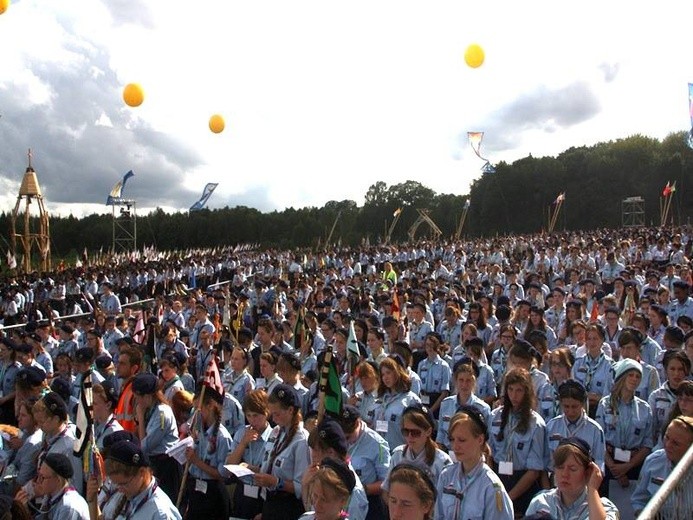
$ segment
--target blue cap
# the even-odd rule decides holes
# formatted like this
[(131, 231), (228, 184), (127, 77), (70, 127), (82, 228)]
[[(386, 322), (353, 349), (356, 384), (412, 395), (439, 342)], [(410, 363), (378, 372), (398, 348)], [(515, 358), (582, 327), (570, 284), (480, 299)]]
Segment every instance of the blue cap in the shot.
[(107, 459), (111, 459), (131, 467), (148, 467), (149, 464), (147, 458), (139, 445), (129, 441), (124, 440), (113, 444), (109, 449), (107, 456)]
[(35, 366), (30, 366), (21, 368), (17, 373), (16, 378), (26, 384), (32, 386), (37, 386), (41, 384), (46, 378), (46, 372)]
[(152, 394), (156, 392), (157, 388), (158, 380), (157, 376), (151, 373), (140, 373), (135, 376), (132, 383), (132, 389), (134, 393), (141, 394)]
[(284, 383), (282, 383), (275, 386), (273, 389), (270, 397), (275, 399), (286, 407), (292, 406), (299, 409), (301, 406), (300, 400), (297, 392), (293, 387)]
[(346, 455), (348, 448), (346, 437), (340, 424), (336, 421), (326, 416), (317, 426), (317, 434), (323, 444), (333, 449), (341, 455)]

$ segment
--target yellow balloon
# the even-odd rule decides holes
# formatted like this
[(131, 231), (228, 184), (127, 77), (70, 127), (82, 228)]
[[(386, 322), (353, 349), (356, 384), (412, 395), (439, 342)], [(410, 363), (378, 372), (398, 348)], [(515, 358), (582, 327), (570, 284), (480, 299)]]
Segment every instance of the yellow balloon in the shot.
[(131, 107), (137, 107), (141, 105), (144, 100), (144, 92), (142, 88), (139, 84), (135, 83), (131, 83), (126, 85), (123, 91), (123, 99), (126, 104)]
[(472, 68), (476, 68), (480, 67), (483, 63), (485, 57), (483, 49), (477, 44), (472, 44), (467, 47), (465, 53), (464, 58), (467, 65)]
[(225, 122), (222, 116), (218, 114), (210, 116), (209, 123), (209, 127), (212, 132), (216, 134), (220, 133), (224, 130), (225, 126)]
[(9, 7), (11, 2), (9, 1), (11, 0), (0, 0), (0, 14), (3, 14)]

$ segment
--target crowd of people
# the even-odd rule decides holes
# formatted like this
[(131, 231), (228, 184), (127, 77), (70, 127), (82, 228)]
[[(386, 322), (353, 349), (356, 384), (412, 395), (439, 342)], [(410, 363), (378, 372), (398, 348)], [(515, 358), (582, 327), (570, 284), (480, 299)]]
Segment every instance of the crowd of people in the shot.
[(610, 496), (616, 488), (628, 496), (636, 514), (643, 509), (693, 443), (693, 312), (690, 228), (632, 228), (612, 230), (338, 249), (318, 253), (224, 250), (63, 268), (55, 273), (11, 274), (2, 286), (0, 362), (0, 518), (103, 519), (185, 518), (281, 520), (522, 518), (617, 519), (620, 511)]

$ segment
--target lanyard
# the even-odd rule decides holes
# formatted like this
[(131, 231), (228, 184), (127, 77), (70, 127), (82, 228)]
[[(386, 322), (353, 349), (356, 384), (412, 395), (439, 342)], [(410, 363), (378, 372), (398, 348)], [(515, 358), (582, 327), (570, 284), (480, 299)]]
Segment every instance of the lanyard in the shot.
[(67, 431), (67, 425), (63, 430), (56, 435), (52, 441), (45, 441), (45, 449), (42, 449), (39, 458), (39, 462), (43, 462), (43, 460), (50, 450), (62, 437), (66, 435)]
[[(615, 418), (618, 434), (618, 441), (620, 441), (621, 447), (622, 449), (631, 448), (631, 445), (626, 446), (626, 441), (629, 433), (631, 430), (631, 424), (633, 420), (633, 413), (634, 413), (636, 423), (639, 419), (639, 412), (638, 407), (635, 402), (635, 397), (632, 397), (630, 403), (627, 403), (621, 401), (616, 411)], [(621, 418), (621, 408), (626, 406), (625, 410), (629, 410), (627, 420)]]
[(111, 415), (109, 419), (101, 430), (96, 439), (97, 443), (97, 445), (101, 438), (112, 424), (115, 420), (115, 416)]
[(589, 354), (586, 355), (585, 360), (585, 364), (587, 369), (587, 373), (585, 382), (585, 386), (588, 391), (591, 390), (591, 382), (601, 362), (604, 357), (603, 351), (592, 365), (592, 359)]
[[(156, 482), (134, 508), (132, 508), (132, 511), (128, 512), (124, 519), (128, 520), (143, 507), (143, 505), (149, 501), (153, 496), (158, 486)], [(129, 510), (132, 503), (128, 501), (128, 508)]]
[(509, 419), (509, 424), (505, 428), (510, 427), (510, 431), (509, 431), (505, 441), (504, 449), (506, 456), (506, 462), (513, 462), (513, 441), (517, 427), (518, 427), (518, 422), (514, 418), (511, 412)]
[(176, 382), (180, 380), (179, 376), (176, 376), (164, 384), (164, 391), (165, 391), (172, 387)]
[(449, 488), (446, 490), (444, 489), (443, 493), (452, 494), (458, 499), (455, 508), (454, 520), (460, 520), (460, 516), (463, 510), (463, 506), (467, 491), (483, 472), (481, 469), (483, 463), (483, 459), (470, 471), (468, 475), (463, 474), (462, 463), (458, 462), (458, 468), (457, 468), (454, 481), (458, 481), (461, 488), (459, 492)]
[[(563, 414), (563, 419), (566, 429), (567, 437), (577, 437), (578, 432), (584, 427), (587, 423), (584, 412), (583, 412), (580, 418), (576, 422), (571, 424), (567, 419), (567, 417)], [(571, 432), (570, 428), (572, 425), (576, 428)]]

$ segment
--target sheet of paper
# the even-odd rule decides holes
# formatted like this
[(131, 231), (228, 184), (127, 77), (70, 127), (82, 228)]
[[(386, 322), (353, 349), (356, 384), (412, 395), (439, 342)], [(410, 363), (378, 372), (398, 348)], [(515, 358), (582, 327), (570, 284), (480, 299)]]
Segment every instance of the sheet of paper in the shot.
[(228, 464), (223, 467), (232, 474), (240, 478), (248, 475), (252, 475), (255, 473), (247, 467), (242, 465)]
[(195, 445), (192, 437), (187, 437), (179, 441), (166, 451), (166, 454), (173, 458), (180, 464), (184, 465), (186, 462), (185, 452), (187, 448), (191, 448)]

